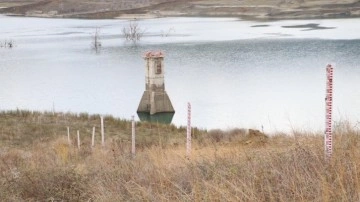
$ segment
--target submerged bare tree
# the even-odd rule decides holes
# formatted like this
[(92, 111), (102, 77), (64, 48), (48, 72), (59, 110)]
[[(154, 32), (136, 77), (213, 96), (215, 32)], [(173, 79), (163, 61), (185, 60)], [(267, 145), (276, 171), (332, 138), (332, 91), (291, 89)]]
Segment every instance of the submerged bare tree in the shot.
[(162, 37), (166, 37), (170, 36), (171, 32), (175, 32), (175, 28), (172, 27), (167, 30), (168, 31), (161, 30), (161, 35)]
[(14, 46), (14, 41), (12, 40), (5, 40), (4, 42), (0, 42), (0, 48), (13, 48)]
[(145, 32), (145, 29), (141, 28), (138, 23), (134, 21), (130, 21), (128, 26), (124, 27), (123, 26), (122, 32), (126, 41), (131, 41), (135, 43), (141, 39)]
[(99, 52), (101, 47), (100, 34), (100, 29), (98, 28), (97, 27), (93, 36), (93, 40), (92, 45), (93, 49), (98, 52), (98, 50)]

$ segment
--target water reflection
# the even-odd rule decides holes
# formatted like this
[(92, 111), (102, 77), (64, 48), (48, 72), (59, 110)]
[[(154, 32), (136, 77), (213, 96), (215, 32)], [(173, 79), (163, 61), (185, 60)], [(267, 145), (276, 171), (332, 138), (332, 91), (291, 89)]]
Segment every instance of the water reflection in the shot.
[(172, 121), (173, 117), (175, 113), (158, 113), (151, 115), (148, 113), (139, 112), (137, 113), (140, 120), (141, 121), (145, 121), (149, 122), (156, 123), (170, 124)]

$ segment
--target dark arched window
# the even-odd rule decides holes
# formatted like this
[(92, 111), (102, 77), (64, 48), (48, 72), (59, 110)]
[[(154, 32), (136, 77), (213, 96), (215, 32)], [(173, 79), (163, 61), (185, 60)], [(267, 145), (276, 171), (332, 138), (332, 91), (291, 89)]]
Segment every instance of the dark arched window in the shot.
[(156, 74), (161, 74), (162, 72), (161, 65), (161, 61), (158, 61), (156, 64)]

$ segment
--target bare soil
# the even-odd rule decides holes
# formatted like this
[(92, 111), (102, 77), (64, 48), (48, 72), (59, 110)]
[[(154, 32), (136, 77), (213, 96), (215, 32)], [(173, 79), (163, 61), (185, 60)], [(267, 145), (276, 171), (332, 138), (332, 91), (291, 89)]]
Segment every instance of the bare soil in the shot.
[(50, 17), (82, 18), (97, 19), (124, 18), (148, 18), (173, 16), (230, 17), (239, 17), (247, 19), (260, 20), (293, 19), (326, 18), (360, 17), (360, 0), (345, 0), (341, 1), (337, 0), (219, 0), (151, 0), (120, 0), (116, 1), (112, 0), (27, 0), (0, 0), (0, 13), (6, 14), (27, 16)]

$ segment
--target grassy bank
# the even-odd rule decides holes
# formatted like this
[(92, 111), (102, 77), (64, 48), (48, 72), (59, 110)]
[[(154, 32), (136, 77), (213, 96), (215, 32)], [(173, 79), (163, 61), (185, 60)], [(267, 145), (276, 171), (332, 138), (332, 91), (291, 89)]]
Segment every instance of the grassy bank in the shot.
[[(257, 131), (249, 133), (241, 128), (228, 131), (215, 130), (209, 131), (193, 129), (193, 148), (190, 160), (185, 157), (185, 129), (169, 125), (137, 123), (137, 153), (135, 159), (130, 156), (130, 145), (131, 123), (126, 120), (117, 119), (109, 116), (105, 117), (106, 144), (104, 148), (100, 148), (100, 120), (98, 115), (78, 114), (43, 113), (24, 111), (10, 111), (0, 113), (0, 194), (2, 201), (174, 201), (360, 201), (360, 185), (359, 132), (346, 124), (337, 126), (334, 133), (334, 155), (330, 162), (325, 162), (323, 150), (323, 137), (319, 134), (298, 133), (289, 135), (281, 134), (267, 137)], [(96, 148), (90, 148), (90, 140), (93, 125), (96, 127)], [(75, 141), (76, 130), (80, 131), (82, 139), (81, 150), (77, 149)], [(66, 138), (67, 134), (66, 127), (70, 127), (73, 145), (69, 145)]]

